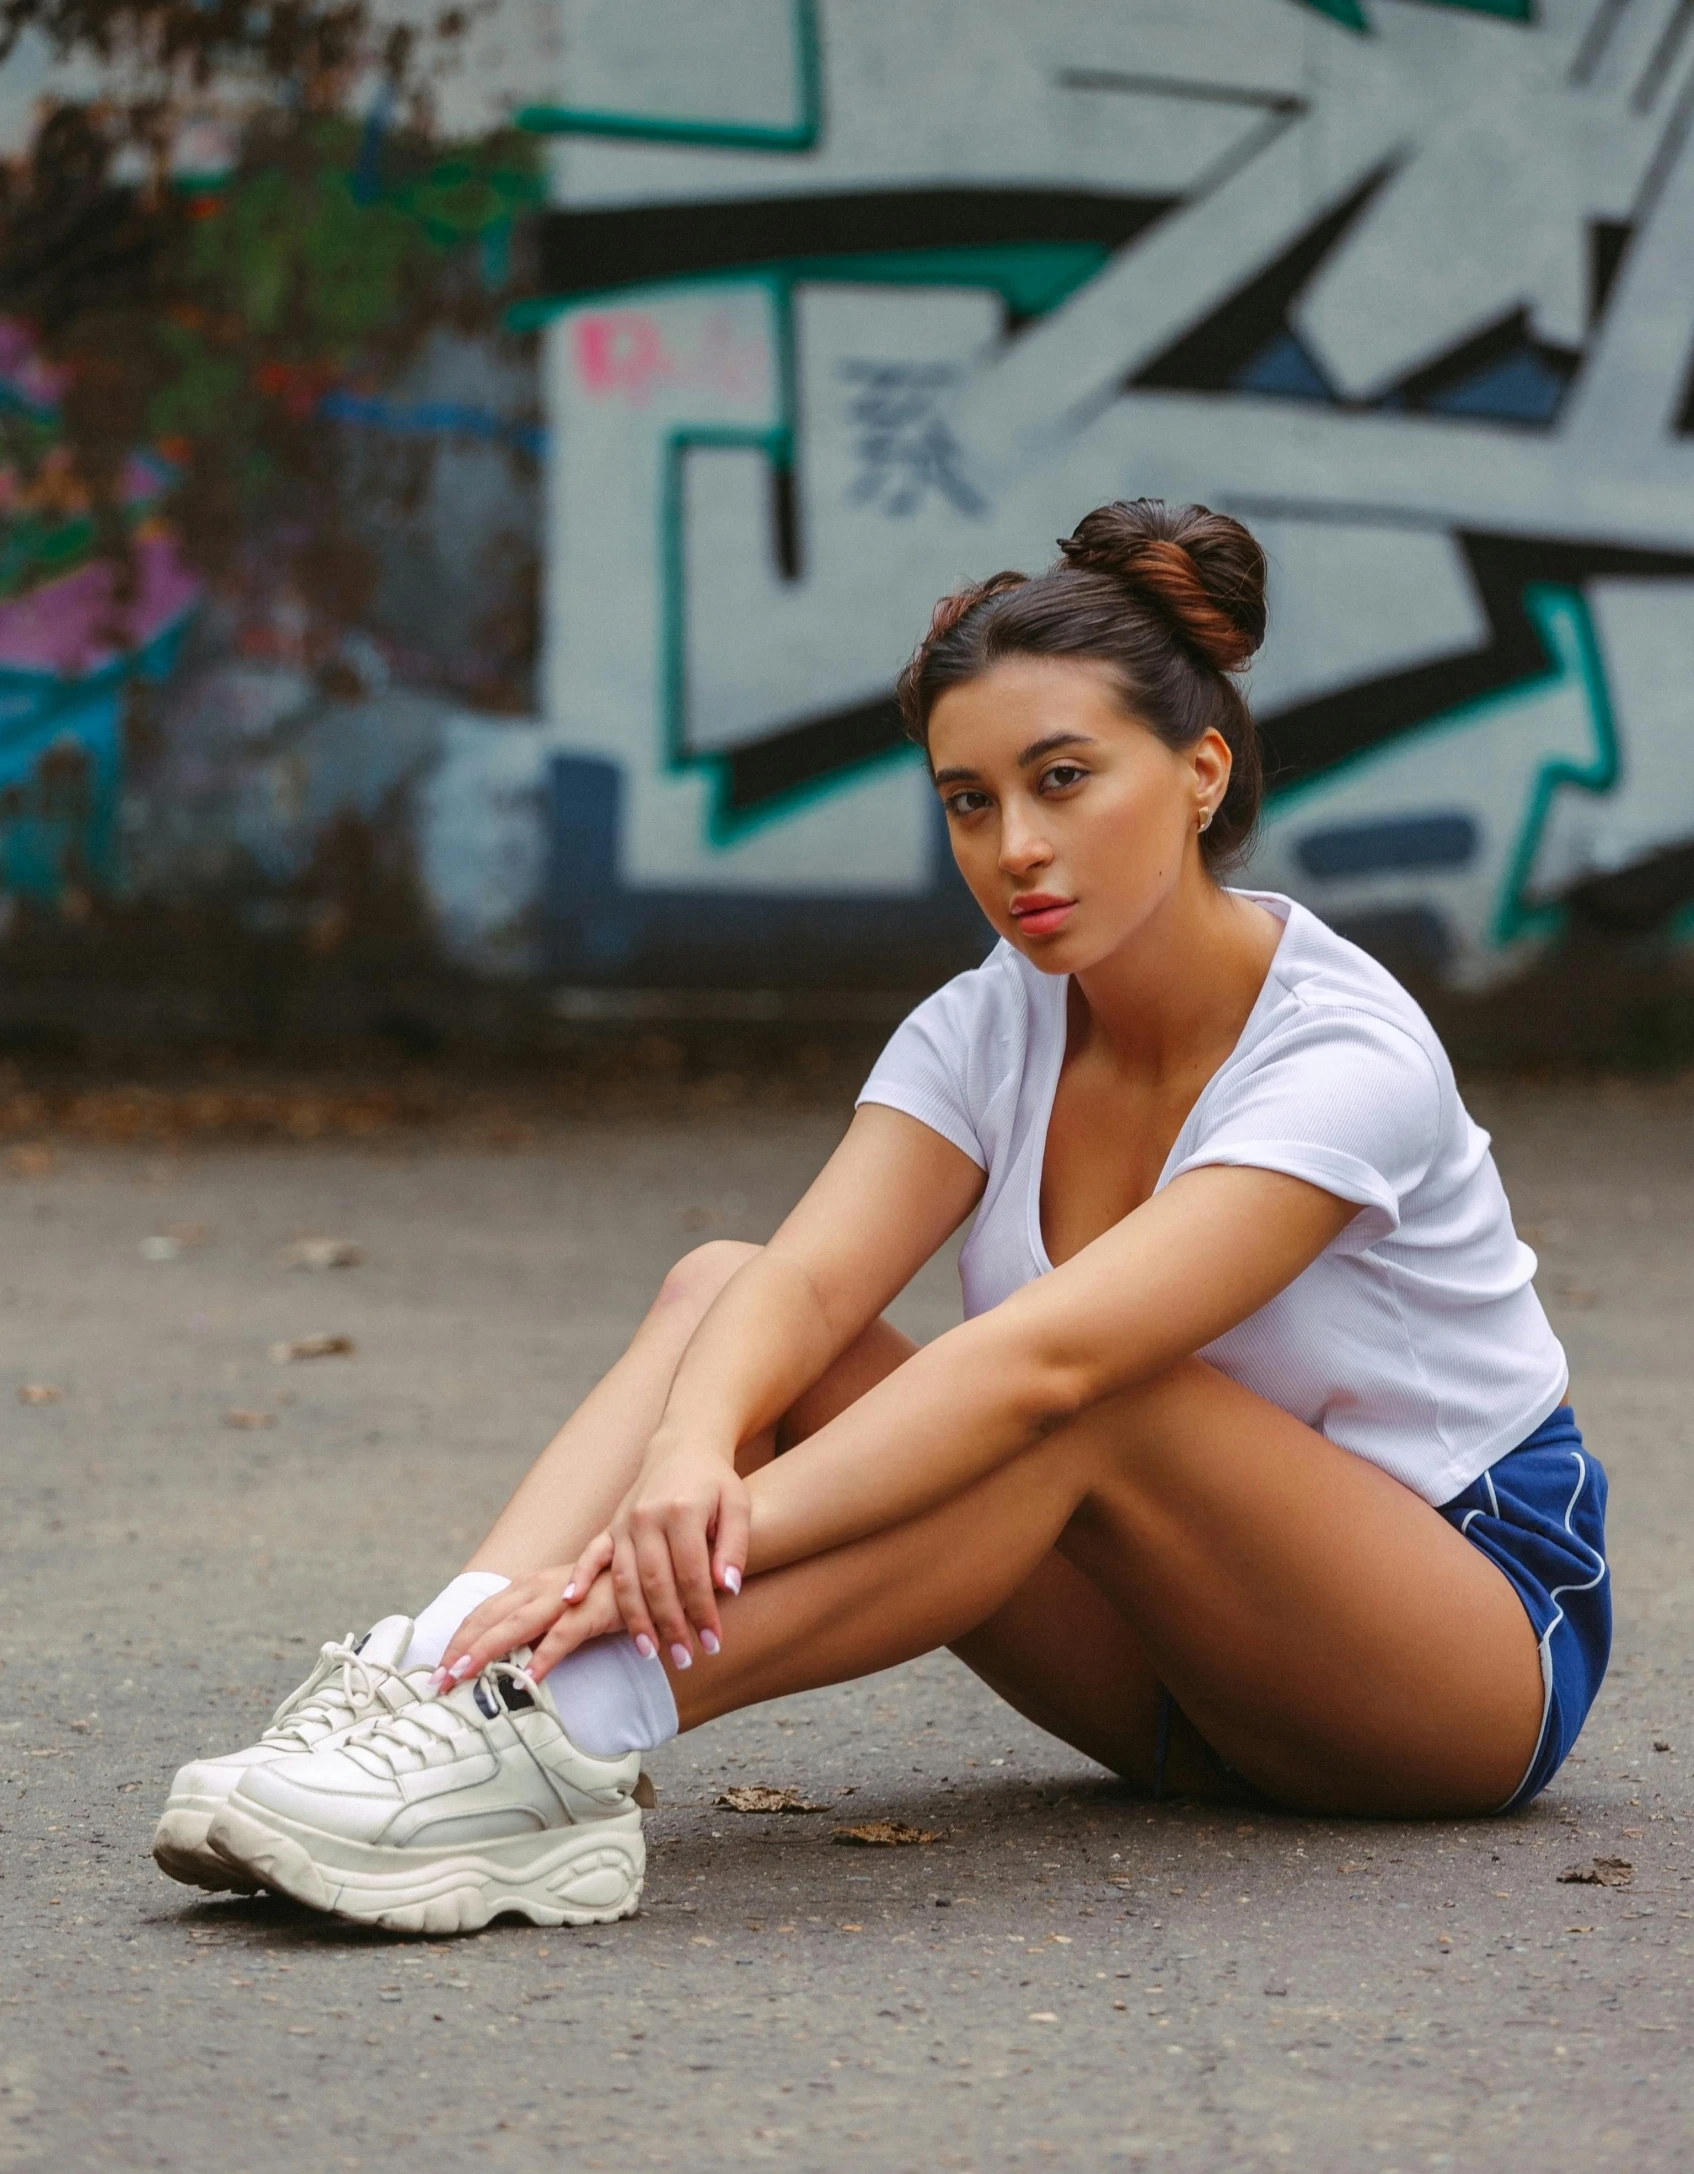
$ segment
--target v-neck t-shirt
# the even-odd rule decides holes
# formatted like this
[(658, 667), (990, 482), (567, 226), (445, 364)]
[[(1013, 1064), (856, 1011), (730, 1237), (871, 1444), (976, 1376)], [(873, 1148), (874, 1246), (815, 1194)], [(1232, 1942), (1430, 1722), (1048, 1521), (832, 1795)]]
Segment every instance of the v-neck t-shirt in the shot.
[[(1297, 903), (1276, 893), (1242, 891), (1285, 924), (1264, 984), (1233, 1051), (1202, 1090), (1173, 1144), (1154, 1190), (1205, 1165), (1251, 1166), (1290, 1174), (1358, 1206), (1359, 1213), (1308, 1267), (1268, 1303), (1199, 1353), (1209, 1364), (1440, 1505), (1529, 1435), (1562, 1402), (1569, 1368), (1532, 1286), (1537, 1257), (1517, 1236), (1487, 1137), (1466, 1112), (1440, 1040), (1416, 1003), (1384, 968)], [(1041, 1232), (1040, 1195), (1047, 1131), (1066, 1049), (1068, 977), (1045, 975), (1004, 942), (980, 966), (943, 985), (897, 1028), (857, 1099), (902, 1110), (948, 1140), (986, 1171), (986, 1186), (959, 1262), (966, 1318), (984, 1313), (1051, 1268)]]

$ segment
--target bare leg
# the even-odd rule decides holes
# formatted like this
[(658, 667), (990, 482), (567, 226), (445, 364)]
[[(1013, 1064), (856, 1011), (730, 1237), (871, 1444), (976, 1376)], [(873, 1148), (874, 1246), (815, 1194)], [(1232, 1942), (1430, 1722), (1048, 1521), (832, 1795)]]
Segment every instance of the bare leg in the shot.
[(605, 1524), (624, 1496), (660, 1418), (677, 1366), (696, 1327), (728, 1280), (758, 1248), (728, 1240), (707, 1243), (674, 1265), (627, 1350), (561, 1427), (524, 1479), (465, 1568), (492, 1571), (514, 1580), (545, 1565), (571, 1561)]
[[(1023, 1709), (1120, 1772), (1145, 1782), (1152, 1759), (1149, 1666), (1216, 1751), (1259, 1786), (1289, 1803), (1376, 1815), (1487, 1811), (1507, 1798), (1527, 1765), (1541, 1716), (1541, 1685), (1535, 1638), (1517, 1596), (1501, 1572), (1406, 1488), (1195, 1360), (1109, 1401), (958, 1497), (906, 1525), (753, 1580), (727, 1611), (723, 1656), (672, 1680), (685, 1728), (752, 1702), (868, 1673), (952, 1640)], [(1062, 1579), (1074, 1569), (1110, 1606), (1073, 1608), (1085, 1589)]]

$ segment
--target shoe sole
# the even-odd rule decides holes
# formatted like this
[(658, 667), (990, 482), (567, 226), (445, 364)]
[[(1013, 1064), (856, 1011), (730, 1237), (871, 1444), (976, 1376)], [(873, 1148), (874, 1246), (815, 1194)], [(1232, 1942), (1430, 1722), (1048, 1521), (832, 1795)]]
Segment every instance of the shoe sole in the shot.
[(645, 1846), (638, 1815), (628, 1823), (610, 1821), (487, 1844), (481, 1851), (405, 1849), (355, 1843), (269, 1811), (262, 1817), (231, 1802), (218, 1813), (208, 1836), (210, 1848), (231, 1867), (311, 1908), (394, 1931), (440, 1935), (478, 1931), (500, 1915), (515, 1914), (544, 1927), (604, 1925), (635, 1914), (644, 1883)]
[(214, 1893), (231, 1892), (251, 1894), (259, 1891), (259, 1881), (209, 1848), (207, 1837), (212, 1820), (223, 1807), (221, 1799), (167, 1806), (155, 1832), (151, 1846), (154, 1859), (164, 1873), (177, 1882)]

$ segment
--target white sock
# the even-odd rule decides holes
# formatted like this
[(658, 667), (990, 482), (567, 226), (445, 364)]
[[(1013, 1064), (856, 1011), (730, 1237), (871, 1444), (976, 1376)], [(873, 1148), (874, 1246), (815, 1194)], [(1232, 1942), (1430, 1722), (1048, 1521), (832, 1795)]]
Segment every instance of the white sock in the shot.
[(666, 1673), (660, 1660), (642, 1658), (628, 1634), (614, 1634), (589, 1641), (552, 1668), (545, 1680), (568, 1736), (577, 1747), (595, 1757), (609, 1758), (657, 1747), (678, 1734), (679, 1718)]
[(493, 1572), (467, 1571), (456, 1576), (416, 1617), (411, 1642), (400, 1664), (403, 1671), (439, 1667), (448, 1642), (461, 1623), (482, 1603), (505, 1589), (512, 1581)]

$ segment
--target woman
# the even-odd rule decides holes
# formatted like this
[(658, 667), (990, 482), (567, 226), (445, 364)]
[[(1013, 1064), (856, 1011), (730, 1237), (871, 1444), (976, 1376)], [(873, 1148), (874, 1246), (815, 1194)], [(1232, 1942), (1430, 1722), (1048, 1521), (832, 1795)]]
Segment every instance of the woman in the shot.
[[(462, 1575), (415, 1621), (389, 1617), (358, 1647), (332, 1647), (260, 1746), (180, 1775), (157, 1845), (166, 1869), (208, 1885), (267, 1884), (348, 1916), (431, 1932), (470, 1928), (507, 1909), (549, 1924), (628, 1915), (641, 1888), (640, 1754), (672, 1734), (749, 1703), (866, 1673), (946, 1643), (1020, 1712), (1144, 1790), (1373, 1815), (1485, 1814), (1544, 1788), (1573, 1743), (1607, 1662), (1604, 1481), (1565, 1404), (1566, 1373), (1489, 1154), (1427, 1020), (1387, 973), (1287, 898), (1219, 887), (1253, 829), (1261, 791), (1255, 728), (1234, 679), (1264, 634), (1264, 557), (1236, 521), (1144, 500), (1090, 513), (1043, 575), (1004, 574), (943, 600), (900, 686), (965, 878), (1001, 944), (912, 1013), (879, 1060), (840, 1148), (768, 1246), (710, 1244), (677, 1264), (627, 1351), (549, 1446)], [(961, 1263), (966, 1321), (920, 1351), (880, 1311), (974, 1209)]]

